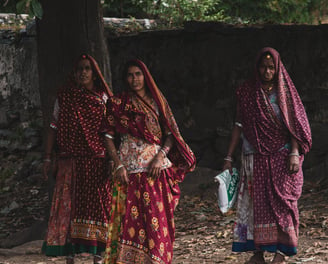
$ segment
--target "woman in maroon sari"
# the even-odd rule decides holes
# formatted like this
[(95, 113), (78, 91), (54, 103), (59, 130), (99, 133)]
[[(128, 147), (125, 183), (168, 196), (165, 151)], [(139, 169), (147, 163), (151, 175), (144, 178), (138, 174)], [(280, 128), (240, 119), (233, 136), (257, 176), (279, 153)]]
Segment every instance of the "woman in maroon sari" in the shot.
[(296, 255), (298, 237), (299, 217), (297, 202), (301, 194), (303, 181), (302, 164), (305, 155), (310, 149), (312, 143), (310, 127), (302, 102), (281, 60), (278, 52), (271, 48), (265, 48), (260, 51), (256, 61), (255, 78), (245, 82), (237, 90), (237, 115), (227, 156), (226, 156), (223, 168), (231, 170), (233, 153), (241, 136), (243, 140), (241, 177), (240, 190), (237, 211), (237, 219), (234, 229), (233, 252), (253, 251), (254, 254), (247, 263), (265, 263), (263, 251), (275, 253), (271, 263), (285, 263), (285, 256)]
[(85, 252), (94, 254), (94, 263), (101, 263), (100, 253), (105, 249), (107, 237), (107, 220), (110, 212), (102, 209), (102, 203), (110, 204), (110, 196), (101, 195), (110, 192), (110, 186), (108, 170), (108, 162), (106, 158), (106, 150), (104, 142), (104, 135), (107, 131), (103, 129), (107, 121), (106, 110), (106, 101), (112, 94), (103, 77), (95, 60), (90, 55), (80, 55), (71, 75), (64, 87), (59, 91), (55, 106), (51, 127), (46, 145), (46, 155), (44, 161), (44, 174), (46, 178), (49, 171), (53, 149), (55, 144), (57, 149), (58, 169), (56, 175), (56, 182), (48, 226), (48, 232), (43, 247), (43, 252), (49, 256), (67, 256), (67, 263), (74, 263), (74, 254)]
[(172, 263), (174, 232), (175, 228), (173, 214), (179, 200), (180, 191), (178, 184), (184, 179), (185, 173), (192, 170), (195, 165), (195, 156), (181, 136), (169, 106), (166, 100), (157, 87), (145, 64), (138, 60), (128, 62), (124, 72), (124, 77), (129, 89), (111, 100), (109, 108), (111, 114), (109, 120), (113, 130), (106, 137), (120, 139), (119, 151), (117, 152), (113, 141), (108, 144), (108, 148), (114, 163), (112, 207), (106, 252), (105, 263), (123, 263), (127, 264), (138, 263)]

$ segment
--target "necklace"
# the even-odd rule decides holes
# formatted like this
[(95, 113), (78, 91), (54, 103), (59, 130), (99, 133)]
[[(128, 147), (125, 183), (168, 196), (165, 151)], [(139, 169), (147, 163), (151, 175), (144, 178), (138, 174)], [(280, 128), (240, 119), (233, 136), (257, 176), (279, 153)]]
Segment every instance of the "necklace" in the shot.
[(268, 87), (263, 87), (264, 91), (268, 93), (270, 93), (273, 89), (273, 85), (272, 85)]

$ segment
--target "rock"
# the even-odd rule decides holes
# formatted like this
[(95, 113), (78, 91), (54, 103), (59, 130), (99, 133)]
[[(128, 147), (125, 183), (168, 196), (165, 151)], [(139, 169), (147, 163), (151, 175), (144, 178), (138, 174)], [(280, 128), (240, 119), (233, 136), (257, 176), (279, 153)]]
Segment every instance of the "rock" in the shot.
[(13, 133), (13, 132), (8, 129), (0, 129), (0, 137), (8, 137), (14, 134)]
[(5, 215), (14, 210), (18, 208), (19, 208), (19, 204), (15, 201), (13, 201), (10, 205), (4, 208), (0, 211), (1, 214)]
[(7, 127), (9, 123), (8, 120), (7, 116), (4, 110), (2, 108), (0, 111), (0, 127)]
[(9, 212), (10, 211), (14, 210), (20, 207), (18, 203), (15, 201), (14, 201), (10, 204), (9, 208)]
[(13, 248), (11, 249), (0, 248), (0, 255), (4, 256), (8, 256), (25, 255), (36, 254), (40, 254), (43, 241), (44, 240), (35, 240)]
[(45, 221), (36, 221), (32, 226), (21, 231), (13, 234), (6, 238), (7, 239), (0, 240), (0, 248), (14, 248), (12, 247), (18, 246), (30, 241), (38, 240), (42, 240), (45, 236), (47, 226), (47, 222)]

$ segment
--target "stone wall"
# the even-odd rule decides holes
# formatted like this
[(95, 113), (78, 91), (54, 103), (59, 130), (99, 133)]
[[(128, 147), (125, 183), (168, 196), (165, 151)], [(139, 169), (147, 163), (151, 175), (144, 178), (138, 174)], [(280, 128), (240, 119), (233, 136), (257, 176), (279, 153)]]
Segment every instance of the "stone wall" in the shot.
[[(41, 120), (42, 116), (40, 110), (40, 99), (39, 92), (36, 41), (35, 35), (30, 35), (25, 31), (20, 34), (10, 31), (0, 31), (0, 130), (0, 147), (7, 149), (17, 149), (26, 150), (31, 148), (31, 139), (27, 140), (23, 142), (23, 137), (25, 129), (34, 137), (41, 134), (39, 130), (42, 122)], [(33, 141), (34, 147), (40, 144), (41, 141), (35, 138)], [(34, 128), (38, 130), (34, 132)]]
[(289, 26), (231, 27), (216, 23), (188, 23), (183, 30), (144, 32), (136, 35), (108, 38), (110, 50), (114, 90), (120, 90), (122, 86), (120, 74), (123, 62), (130, 58), (137, 57), (143, 60), (149, 67), (157, 84), (166, 96), (178, 120), (183, 134), (197, 154), (199, 166), (220, 169), (222, 165), (222, 160), (227, 150), (234, 111), (234, 91), (241, 82), (253, 73), (254, 61), (257, 51), (263, 47), (268, 46), (276, 48), (280, 53), (284, 63), (302, 98), (310, 120), (313, 133), (313, 149), (307, 157), (304, 164), (306, 177), (315, 181), (319, 181), (327, 175), (328, 155), (328, 141), (326, 136), (328, 131), (328, 51), (325, 44), (328, 40), (328, 25), (316, 26)]
[[(284, 63), (300, 94), (308, 113), (313, 133), (313, 148), (305, 162), (305, 177), (315, 181), (326, 179), (328, 164), (328, 141), (326, 137), (328, 130), (328, 65), (328, 52), (326, 45), (328, 38), (328, 25), (316, 26), (289, 26), (235, 27), (227, 26), (217, 23), (188, 23), (183, 30), (148, 31), (127, 35), (116, 36), (109, 31), (107, 33), (110, 52), (114, 92), (122, 90), (121, 73), (123, 64), (128, 58), (138, 57), (146, 63), (158, 85), (167, 98), (174, 112), (182, 133), (197, 155), (199, 166), (212, 168), (217, 170), (221, 168), (223, 158), (226, 153), (234, 111), (234, 92), (239, 83), (252, 73), (255, 55), (259, 49), (265, 46), (272, 46), (280, 52)], [(25, 33), (19, 37), (12, 37), (5, 37), (0, 37), (0, 124), (4, 130), (14, 120), (27, 123), (40, 115), (39, 111), (40, 106), (38, 90), (35, 37)], [(0, 142), (6, 143), (5, 138), (0, 132)]]

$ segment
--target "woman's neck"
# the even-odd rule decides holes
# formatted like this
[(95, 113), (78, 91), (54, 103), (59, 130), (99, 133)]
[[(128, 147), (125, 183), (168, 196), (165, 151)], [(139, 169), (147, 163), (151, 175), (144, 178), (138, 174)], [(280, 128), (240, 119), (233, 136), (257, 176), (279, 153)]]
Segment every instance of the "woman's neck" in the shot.
[(268, 82), (266, 83), (262, 83), (262, 87), (264, 91), (268, 92), (272, 92), (273, 91), (275, 87), (273, 82)]
[(136, 91), (136, 93), (139, 97), (143, 98), (143, 99), (147, 97), (148, 94), (147, 94), (146, 90), (139, 90), (141, 91)]

